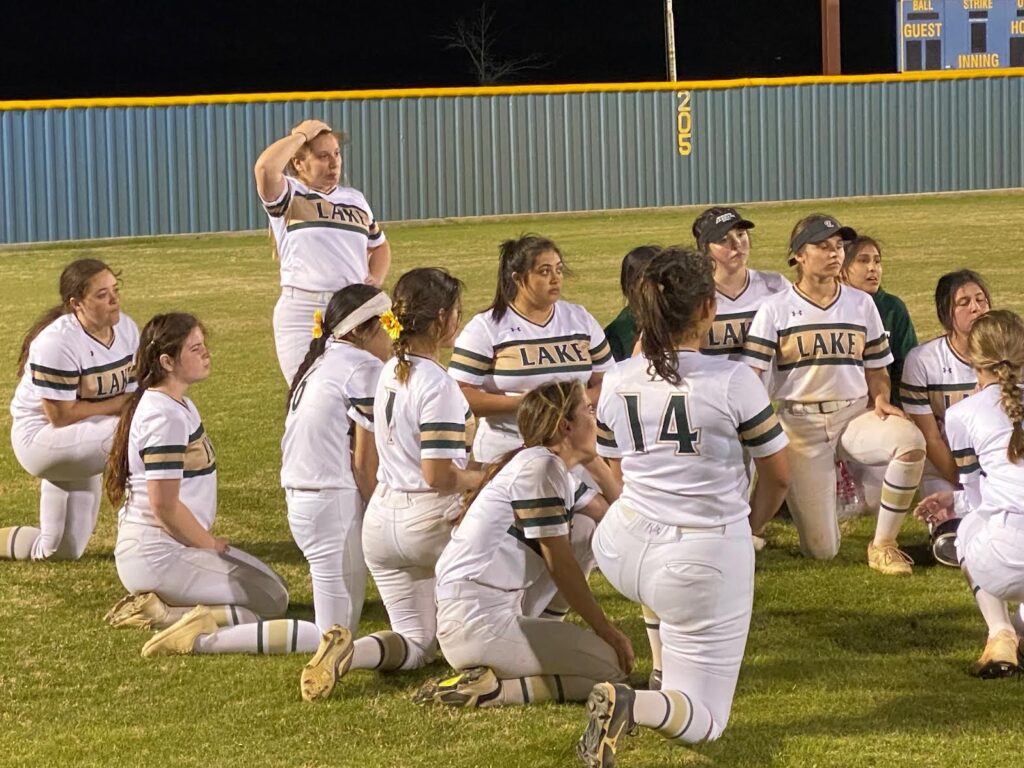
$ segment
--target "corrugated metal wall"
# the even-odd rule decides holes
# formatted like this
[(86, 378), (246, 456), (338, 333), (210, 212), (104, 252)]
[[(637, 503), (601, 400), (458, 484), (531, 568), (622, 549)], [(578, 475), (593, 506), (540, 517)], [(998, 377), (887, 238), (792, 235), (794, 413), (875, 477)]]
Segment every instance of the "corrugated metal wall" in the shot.
[[(347, 179), (365, 192), (380, 220), (771, 200), (995, 188), (1024, 186), (1024, 77), (997, 77), (899, 82), (762, 86), (709, 90), (384, 98), (175, 106), (9, 110), (0, 112), (0, 243), (252, 229), (266, 226), (252, 183), (251, 167), (260, 150), (306, 116), (321, 117), (353, 136), (345, 152)], [(677, 150), (692, 124), (689, 155)]]

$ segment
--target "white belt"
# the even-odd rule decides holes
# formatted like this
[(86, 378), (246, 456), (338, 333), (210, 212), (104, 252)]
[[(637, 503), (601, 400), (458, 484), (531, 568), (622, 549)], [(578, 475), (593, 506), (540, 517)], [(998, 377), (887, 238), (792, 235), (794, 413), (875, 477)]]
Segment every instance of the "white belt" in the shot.
[(857, 400), (836, 400), (832, 401), (827, 401), (807, 403), (803, 403), (791, 401), (783, 401), (782, 405), (782, 409), (797, 415), (814, 414), (827, 414), (837, 412), (859, 401)]
[(326, 305), (333, 296), (333, 292), (329, 291), (315, 292), (317, 291), (310, 291), (290, 286), (284, 286), (282, 289), (282, 295), (286, 297), (300, 299), (320, 304)]

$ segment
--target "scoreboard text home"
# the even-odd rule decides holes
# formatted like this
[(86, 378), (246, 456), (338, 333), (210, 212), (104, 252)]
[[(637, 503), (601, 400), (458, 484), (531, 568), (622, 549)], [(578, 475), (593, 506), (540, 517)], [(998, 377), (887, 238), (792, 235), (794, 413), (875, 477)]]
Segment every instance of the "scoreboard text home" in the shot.
[(899, 71), (954, 69), (989, 69), (1009, 67), (1024, 67), (1024, 0), (899, 0)]

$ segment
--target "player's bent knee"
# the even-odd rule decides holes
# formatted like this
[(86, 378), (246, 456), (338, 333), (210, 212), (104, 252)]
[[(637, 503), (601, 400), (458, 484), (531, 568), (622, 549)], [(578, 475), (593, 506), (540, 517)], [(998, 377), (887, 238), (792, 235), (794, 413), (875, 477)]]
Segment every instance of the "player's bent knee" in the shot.
[(438, 650), (438, 645), (436, 639), (425, 643), (412, 639), (407, 635), (403, 635), (407, 649), (407, 656), (400, 668), (403, 670), (413, 670), (421, 668), (433, 662), (437, 656)]

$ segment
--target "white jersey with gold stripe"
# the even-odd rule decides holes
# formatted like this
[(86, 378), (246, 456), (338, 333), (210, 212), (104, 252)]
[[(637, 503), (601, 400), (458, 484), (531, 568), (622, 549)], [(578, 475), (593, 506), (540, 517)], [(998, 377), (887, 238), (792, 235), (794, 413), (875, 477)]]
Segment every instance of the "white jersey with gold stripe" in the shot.
[(525, 590), (548, 572), (537, 539), (569, 535), (572, 517), (573, 481), (563, 461), (545, 447), (533, 447), (522, 450), (483, 488), (466, 513), (440, 557), (435, 568), (438, 587), (465, 581), (506, 591)]
[(744, 449), (754, 458), (770, 456), (789, 444), (765, 390), (748, 366), (722, 358), (708, 358), (694, 351), (682, 350), (677, 355), (681, 383), (673, 385), (648, 373), (648, 360), (640, 355), (620, 363), (605, 377), (598, 408), (598, 453), (605, 458), (620, 459), (624, 482), (621, 501), (652, 520), (674, 526), (711, 527), (732, 523), (749, 516)]
[(465, 469), (473, 437), (475, 421), (468, 404), (458, 385), (435, 360), (408, 354), (411, 367), (407, 381), (401, 384), (396, 377), (397, 360), (393, 358), (385, 364), (376, 389), (374, 408), (375, 438), (379, 462), (377, 480), (395, 491), (416, 492), (432, 490), (422, 475), (421, 459), (451, 459), (459, 469)]
[(128, 494), (121, 516), (126, 522), (160, 526), (150, 507), (147, 480), (180, 480), (179, 500), (205, 529), (210, 530), (216, 517), (217, 499), (216, 459), (212, 444), (205, 430), (198, 412), (190, 399), (178, 401), (169, 395), (153, 390), (146, 390), (141, 397), (130, 426), (128, 445)]
[(88, 333), (73, 313), (62, 315), (42, 330), (30, 344), (25, 371), (16, 389), (10, 411), (14, 420), (41, 428), (49, 424), (43, 412), (42, 400), (66, 401), (83, 400), (101, 400), (135, 390), (136, 386), (133, 376), (133, 360), (138, 346), (139, 332), (133, 320), (123, 312), (113, 330), (113, 337), (108, 346)]
[(737, 296), (731, 297), (719, 290), (716, 294), (717, 302), (717, 310), (713, 325), (701, 346), (701, 350), (704, 354), (715, 355), (727, 355), (732, 360), (739, 360), (749, 327), (757, 311), (767, 298), (791, 287), (790, 281), (781, 274), (748, 269), (746, 286)]
[(281, 266), (281, 285), (312, 291), (335, 291), (349, 284), (364, 282), (368, 274), (368, 249), (383, 244), (386, 240), (364, 195), (354, 188), (338, 186), (329, 192), (314, 191), (294, 177), (285, 176), (286, 186), (280, 197), (273, 201), (262, 201), (270, 219), (270, 228), (275, 239)]
[[(522, 394), (544, 383), (578, 379), (586, 385), (593, 373), (608, 371), (615, 362), (601, 326), (583, 306), (559, 300), (553, 307), (549, 319), (543, 324), (533, 323), (511, 308), (496, 322), (489, 310), (474, 316), (457, 337), (448, 372), (456, 381), (476, 386), (489, 393)], [(476, 444), (486, 439), (490, 429), (518, 437), (515, 414), (482, 417)]]
[(819, 305), (807, 297), (795, 286), (767, 299), (755, 316), (747, 335), (742, 356), (744, 362), (757, 369), (772, 371), (774, 399), (805, 403), (860, 399), (868, 394), (864, 368), (884, 368), (893, 362), (886, 333), (877, 309), (870, 295), (845, 285), (838, 285), (836, 296), (826, 305)]
[(1007, 453), (1013, 426), (1001, 405), (1001, 390), (997, 384), (991, 384), (978, 393), (951, 406), (946, 413), (945, 427), (947, 439), (958, 468), (960, 479), (972, 510), (988, 515), (997, 513), (1024, 514), (1024, 463), (1010, 463)]
[(353, 490), (357, 488), (352, 470), (351, 429), (353, 422), (368, 431), (374, 431), (374, 396), (383, 363), (372, 354), (349, 343), (332, 339), (327, 342), (324, 353), (310, 368), (296, 388), (289, 405), (282, 442), (282, 459), (281, 482), (283, 487), (303, 490), (344, 489)]
[(945, 335), (919, 345), (910, 351), (905, 361), (900, 389), (900, 397), (904, 410), (909, 414), (926, 415), (933, 414), (941, 430), (943, 426), (946, 412), (952, 405), (964, 399), (973, 393), (977, 385), (976, 375), (970, 363), (959, 356), (950, 344)]

